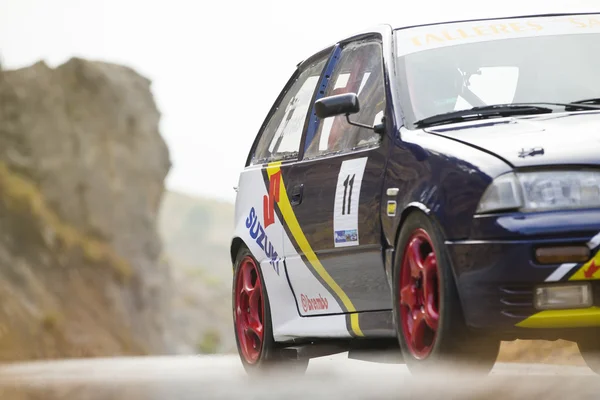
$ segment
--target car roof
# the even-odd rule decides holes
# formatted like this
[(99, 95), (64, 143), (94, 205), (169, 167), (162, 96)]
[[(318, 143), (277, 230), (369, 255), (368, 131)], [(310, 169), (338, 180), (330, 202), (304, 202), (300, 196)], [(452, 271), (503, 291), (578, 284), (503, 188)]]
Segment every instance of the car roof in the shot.
[(502, 13), (461, 13), (454, 16), (450, 15), (438, 16), (428, 16), (418, 15), (410, 19), (404, 19), (393, 25), (393, 29), (404, 29), (414, 27), (441, 24), (464, 22), (469, 22), (502, 19), (519, 18), (530, 18), (556, 16), (583, 15), (596, 14), (600, 13), (600, 9), (596, 11), (564, 12), (527, 13), (519, 12), (514, 12), (506, 11)]

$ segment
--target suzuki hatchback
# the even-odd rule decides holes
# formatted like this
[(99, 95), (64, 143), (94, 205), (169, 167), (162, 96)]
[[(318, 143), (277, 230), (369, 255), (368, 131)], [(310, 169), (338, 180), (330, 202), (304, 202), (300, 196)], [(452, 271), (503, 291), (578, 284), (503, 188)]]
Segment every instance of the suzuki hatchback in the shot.
[(232, 301), (238, 350), (243, 364), (249, 372), (288, 365), (303, 372), (310, 358), (349, 350), (349, 356), (359, 358), (362, 350), (390, 352), (396, 349), (411, 371), (420, 372), (446, 361), (461, 362), (487, 373), (495, 363), (501, 340), (562, 338), (576, 342), (590, 368), (600, 372), (600, 156), (600, 14), (533, 16), (443, 23), (397, 28), (383, 26), (357, 34), (320, 51), (299, 64), (269, 112), (251, 148), (239, 180), (231, 254), (234, 270)]

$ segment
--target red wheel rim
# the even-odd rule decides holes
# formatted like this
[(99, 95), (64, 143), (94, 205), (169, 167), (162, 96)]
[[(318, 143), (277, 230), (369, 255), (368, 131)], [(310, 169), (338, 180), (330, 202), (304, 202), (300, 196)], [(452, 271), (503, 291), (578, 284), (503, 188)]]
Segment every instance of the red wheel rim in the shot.
[(264, 307), (262, 299), (262, 288), (257, 265), (250, 256), (247, 256), (241, 261), (236, 278), (235, 293), (235, 306), (234, 310), (236, 331), (242, 355), (247, 363), (252, 364), (256, 363), (259, 359), (261, 352), (263, 343), (264, 333), (263, 319), (264, 315)]
[(429, 356), (435, 343), (439, 322), (439, 291), (437, 261), (430, 236), (422, 229), (418, 229), (412, 234), (404, 251), (400, 274), (400, 317), (404, 336), (407, 346), (414, 357), (418, 359), (424, 359)]

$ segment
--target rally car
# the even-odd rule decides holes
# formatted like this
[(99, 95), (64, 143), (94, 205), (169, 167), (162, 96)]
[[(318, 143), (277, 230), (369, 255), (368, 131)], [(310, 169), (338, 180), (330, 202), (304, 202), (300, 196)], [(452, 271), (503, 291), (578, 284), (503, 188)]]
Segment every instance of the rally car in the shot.
[(385, 25), (359, 33), (322, 50), (300, 63), (276, 100), (251, 147), (238, 184), (231, 255), (234, 271), (232, 296), (235, 333), (241, 361), (249, 373), (287, 366), (303, 372), (311, 357), (349, 351), (349, 357), (362, 358), (372, 350), (394, 353), (415, 374), (446, 361), (460, 361), (487, 373), (496, 362), (500, 341), (520, 339), (570, 340), (576, 342), (590, 368), (600, 372), (600, 184), (600, 14), (560, 14), (453, 22), (395, 28)]

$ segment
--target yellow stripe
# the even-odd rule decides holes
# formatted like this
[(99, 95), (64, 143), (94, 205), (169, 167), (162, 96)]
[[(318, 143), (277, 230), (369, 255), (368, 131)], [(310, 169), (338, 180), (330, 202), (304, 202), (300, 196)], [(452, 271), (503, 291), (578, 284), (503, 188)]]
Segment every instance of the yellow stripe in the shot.
[[(585, 327), (600, 326), (600, 308), (595, 307), (584, 309), (554, 310), (543, 311), (535, 314), (516, 325), (519, 327), (530, 328), (554, 328)], [(589, 278), (585, 275), (593, 262), (600, 267), (600, 252), (597, 252), (593, 258), (578, 269), (576, 273), (571, 276), (567, 281), (575, 281), (596, 280), (600, 279), (600, 270), (596, 271)]]
[[(317, 257), (305, 236), (301, 228), (289, 201), (283, 180), (281, 176), (280, 186), (281, 187), (278, 204), (286, 224), (301, 250), (317, 273), (336, 294), (340, 298), (350, 315), (351, 327), (353, 332), (358, 336), (365, 336), (360, 328), (358, 315), (353, 304), (346, 294), (325, 269)], [(281, 161), (268, 164), (267, 171), (269, 178), (280, 170)]]
[(600, 308), (596, 307), (574, 310), (548, 310), (537, 313), (516, 325), (519, 327), (528, 328), (558, 328), (583, 327), (600, 326)]

